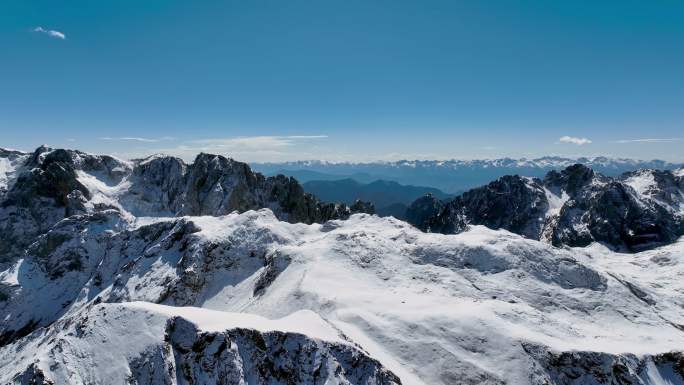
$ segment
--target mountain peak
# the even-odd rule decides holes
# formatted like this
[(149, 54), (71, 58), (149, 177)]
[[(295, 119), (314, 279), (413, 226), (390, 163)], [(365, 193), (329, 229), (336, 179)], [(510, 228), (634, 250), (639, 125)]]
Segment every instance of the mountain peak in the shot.
[(673, 172), (647, 169), (628, 173), (615, 177), (607, 177), (596, 173), (584, 164), (573, 164), (559, 171), (553, 170), (547, 173), (543, 180), (512, 175), (504, 176), (484, 186), (470, 190), (443, 205), (440, 211), (427, 217), (423, 213), (424, 199), (417, 200), (409, 209), (407, 216), (419, 229), (447, 233), (456, 233), (466, 230), (464, 224), (483, 225), (495, 229), (505, 229), (532, 239), (544, 240), (555, 245), (586, 246), (592, 242), (601, 242), (616, 249), (634, 252), (671, 243), (684, 234), (684, 184)]

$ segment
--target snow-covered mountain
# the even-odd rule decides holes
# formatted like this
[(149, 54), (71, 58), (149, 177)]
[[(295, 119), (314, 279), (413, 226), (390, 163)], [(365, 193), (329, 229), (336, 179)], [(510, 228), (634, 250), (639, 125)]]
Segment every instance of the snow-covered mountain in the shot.
[[(367, 214), (351, 214), (349, 208), (337, 219), (293, 220), (291, 208), (267, 199), (229, 211), (226, 201), (209, 197), (262, 192), (260, 181), (241, 191), (227, 182), (235, 172), (229, 161), (207, 156), (218, 168), (188, 165), (164, 157), (132, 162), (113, 161), (116, 166), (94, 169), (81, 153), (66, 152), (74, 162), (49, 160), (65, 153), (47, 149), (10, 165), (2, 207), (15, 212), (2, 218), (2, 226), (22, 224), (24, 212), (39, 213), (54, 223), (34, 221), (36, 227), (15, 235), (14, 242), (28, 245), (17, 254), (7, 254), (0, 279), (0, 384), (577, 384), (684, 384), (684, 280), (684, 239), (650, 250), (626, 255), (594, 243), (584, 248), (559, 248), (506, 231), (477, 226), (455, 235), (422, 232), (406, 222)], [(221, 181), (193, 196), (198, 180)], [(35, 192), (24, 207), (17, 191)], [(160, 171), (139, 170), (154, 161)]]
[(555, 245), (586, 246), (593, 242), (600, 242), (614, 248), (631, 251), (638, 251), (670, 243), (684, 234), (684, 179), (681, 168), (673, 171), (646, 169), (626, 173), (616, 177), (604, 176), (581, 164), (575, 164), (561, 171), (551, 171), (542, 179), (511, 175), (502, 177), (485, 186), (470, 190), (449, 202), (444, 203), (429, 195), (419, 199), (410, 206), (407, 215), (412, 223), (425, 231), (452, 233), (464, 231), (469, 224), (483, 225), (495, 229), (505, 229), (532, 239), (543, 240)]
[(373, 212), (373, 207), (363, 202), (357, 202), (350, 207), (343, 204), (324, 203), (304, 191), (296, 180), (284, 176), (268, 177), (251, 171), (248, 165), (220, 156), (205, 154), (198, 155), (194, 163), (187, 165), (181, 159), (168, 156), (155, 156), (133, 161), (124, 161), (105, 155), (94, 155), (72, 150), (53, 149), (42, 146), (31, 154), (8, 151), (0, 152), (2, 171), (0, 182), (0, 266), (16, 258), (38, 235), (46, 232), (59, 221), (73, 215), (114, 209), (129, 217), (164, 217), (182, 215), (220, 215), (238, 211), (268, 207), (282, 220), (309, 223), (347, 217), (354, 212)]
[(509, 158), (473, 160), (404, 160), (391, 162), (348, 163), (348, 162), (303, 161), (279, 163), (253, 163), (252, 168), (268, 175), (280, 173), (295, 177), (302, 182), (313, 180), (333, 180), (350, 178), (362, 183), (367, 183), (377, 180), (395, 181), (402, 184), (433, 187), (449, 193), (456, 193), (485, 184), (504, 175), (518, 175), (541, 178), (550, 171), (563, 169), (574, 164), (582, 164), (602, 174), (609, 176), (616, 176), (626, 172), (641, 169), (650, 169), (670, 170), (683, 166), (659, 160), (652, 161), (602, 157), (589, 157), (569, 158), (549, 156), (534, 159), (513, 159)]

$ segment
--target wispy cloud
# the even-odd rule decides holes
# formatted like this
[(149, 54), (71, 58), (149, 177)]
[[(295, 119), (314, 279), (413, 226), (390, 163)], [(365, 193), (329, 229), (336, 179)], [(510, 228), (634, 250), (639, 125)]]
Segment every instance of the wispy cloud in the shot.
[(155, 138), (133, 137), (102, 137), (98, 138), (99, 140), (110, 141), (132, 141), (148, 143), (154, 143), (164, 141), (168, 141), (173, 140), (176, 138), (166, 136), (168, 137)]
[(623, 144), (628, 143), (665, 143), (676, 142), (684, 140), (684, 138), (643, 138), (639, 139), (628, 139), (618, 140), (614, 142)]
[(261, 149), (259, 150), (281, 148), (295, 145), (298, 142), (309, 140), (324, 139), (328, 137), (327, 135), (294, 135), (290, 136), (261, 136), (245, 137), (223, 138), (195, 140), (190, 143), (211, 148), (220, 149), (242, 148), (243, 149)]
[(285, 136), (280, 138), (299, 139), (325, 139), (329, 137), (326, 135), (293, 135), (291, 136)]
[(579, 137), (566, 136), (562, 136), (559, 140), (560, 143), (568, 143), (578, 145), (583, 145), (592, 143), (591, 139)]
[(244, 161), (280, 161), (304, 158), (311, 159), (323, 157), (323, 153), (329, 153), (313, 143), (328, 138), (328, 135), (297, 135), (285, 136), (266, 135), (262, 136), (251, 136), (220, 138), (197, 139), (180, 143), (176, 146), (170, 147), (160, 147), (141, 149), (132, 152), (127, 157), (141, 156), (152, 153), (162, 153), (174, 155), (190, 161), (200, 152), (224, 155)]
[(62, 32), (56, 30), (52, 30), (44, 29), (43, 27), (39, 26), (35, 28), (34, 27), (33, 32), (43, 33), (46, 34), (51, 37), (61, 39), (63, 40), (66, 39), (66, 35)]

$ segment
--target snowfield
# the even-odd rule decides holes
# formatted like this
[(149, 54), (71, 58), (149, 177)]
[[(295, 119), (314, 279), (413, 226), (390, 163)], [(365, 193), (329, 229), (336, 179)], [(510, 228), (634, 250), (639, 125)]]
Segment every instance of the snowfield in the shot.
[[(74, 348), (74, 336), (63, 337), (72, 348), (62, 351), (60, 365), (55, 365), (56, 355), (34, 334), (25, 341), (0, 348), (0, 382), (7, 383), (32, 362), (50, 379), (68, 379), (68, 383), (123, 383), (124, 374), (133, 375), (131, 363), (152, 345), (162, 343), (165, 323), (171, 316), (183, 317), (202, 330), (215, 332), (235, 327), (305, 334), (318, 340), (352, 342), (398, 376), (403, 384), (500, 383), (516, 384), (543, 383), (552, 375), (541, 367), (539, 349), (547, 354), (575, 351), (606, 353), (615, 357), (624, 353), (647, 361), (638, 377), (651, 384), (668, 384), (652, 378), (672, 378), (648, 358), (684, 347), (683, 242), (636, 254), (616, 254), (597, 244), (585, 249), (560, 249), (507, 232), (477, 226), (459, 235), (425, 234), (396, 219), (354, 214), (349, 220), (310, 225), (282, 223), (267, 209), (217, 217), (169, 218), (159, 222), (94, 235), (85, 230), (81, 238), (65, 242), (55, 253), (65, 253), (73, 245), (82, 245), (106, 234), (110, 248), (123, 252), (87, 262), (92, 268), (68, 273), (51, 281), (36, 262), (26, 261), (0, 275), (3, 280), (17, 280), (18, 300), (6, 307), (5, 322), (37, 310), (34, 302), (27, 300), (46, 297), (59, 304), (72, 302), (65, 310), (55, 307), (40, 318), (66, 319), (92, 311), (93, 302), (144, 301), (195, 307), (170, 307), (137, 302), (121, 305), (96, 305), (126, 314), (114, 318), (124, 323), (88, 318), (89, 327), (110, 322), (97, 331), (106, 352), (86, 341), (88, 348)], [(165, 229), (141, 248), (132, 247), (139, 237), (161, 227)], [(82, 282), (70, 290), (72, 298), (59, 297), (54, 284), (70, 287), (65, 282)], [(58, 321), (37, 334), (58, 333)], [(92, 355), (87, 365), (75, 362)], [(99, 274), (99, 287), (89, 278)], [(87, 255), (98, 255), (93, 248)]]
[[(18, 154), (16, 155), (12, 154), (12, 156), (0, 157), (0, 193), (4, 190), (8, 190), (11, 186), (12, 182), (15, 178), (19, 169), (21, 168), (21, 164), (25, 161), (28, 156), (24, 154)], [(1, 152), (4, 149), (0, 149)]]
[[(354, 213), (351, 208), (327, 204), (304, 195), (298, 182), (285, 178), (265, 179), (240, 162), (202, 153), (193, 166), (165, 156), (125, 163), (110, 157), (41, 147), (33, 154), (4, 152), (0, 160), (0, 269), (0, 384), (158, 385), (205, 384), (445, 385), (455, 384), (540, 385), (577, 384), (684, 385), (684, 239), (645, 251), (624, 254), (596, 242), (582, 248), (558, 247), (506, 231), (471, 225), (460, 234), (426, 233), (401, 220)], [(640, 202), (661, 201), (671, 211), (682, 209), (681, 181), (650, 169), (630, 174), (624, 194), (642, 196)], [(573, 200), (564, 190), (535, 186), (535, 221), (557, 221)]]

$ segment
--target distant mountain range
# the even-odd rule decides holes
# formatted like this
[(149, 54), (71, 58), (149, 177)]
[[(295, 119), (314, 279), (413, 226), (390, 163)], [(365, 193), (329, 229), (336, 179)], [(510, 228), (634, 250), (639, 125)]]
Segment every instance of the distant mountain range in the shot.
[(457, 160), (435, 161), (404, 160), (391, 162), (349, 163), (334, 163), (322, 161), (302, 161), (279, 163), (252, 163), (252, 168), (267, 175), (283, 174), (294, 177), (302, 183), (314, 180), (336, 180), (350, 178), (362, 183), (368, 183), (378, 180), (394, 181), (404, 185), (427, 186), (439, 189), (447, 193), (455, 193), (485, 184), (504, 175), (520, 175), (532, 177), (542, 177), (552, 170), (561, 170), (573, 164), (580, 163), (606, 176), (616, 176), (626, 172), (641, 169), (673, 170), (683, 165), (659, 160), (650, 161), (602, 157), (591, 157), (570, 158), (549, 156), (534, 159), (514, 159), (508, 158), (485, 160)]
[(338, 180), (314, 180), (303, 183), (303, 187), (305, 191), (327, 201), (343, 202), (351, 205), (357, 200), (373, 203), (378, 214), (382, 216), (393, 216), (399, 219), (404, 219), (407, 206), (420, 197), (429, 194), (439, 199), (447, 199), (453, 196), (435, 188), (419, 186), (403, 185), (393, 181), (377, 180), (370, 183), (362, 183), (350, 178)]

